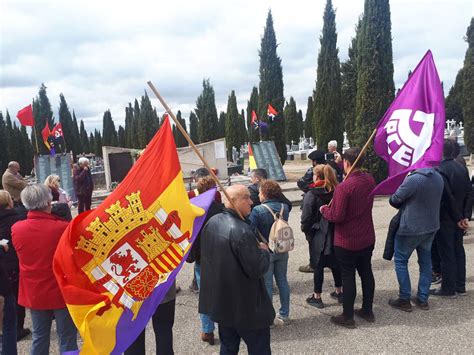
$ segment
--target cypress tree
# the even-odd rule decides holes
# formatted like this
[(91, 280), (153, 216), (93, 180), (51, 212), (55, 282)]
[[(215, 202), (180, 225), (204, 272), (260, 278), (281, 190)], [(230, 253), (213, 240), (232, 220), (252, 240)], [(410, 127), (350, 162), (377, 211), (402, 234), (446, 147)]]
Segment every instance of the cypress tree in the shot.
[(260, 61), (259, 78), (260, 76), (258, 106), (260, 119), (266, 121), (268, 104), (272, 105), (278, 113), (274, 118), (269, 120), (269, 134), (264, 135), (274, 141), (277, 150), (283, 165), (286, 160), (287, 155), (285, 141), (285, 122), (283, 118), (284, 94), (283, 76), (282, 72), (281, 59), (277, 54), (277, 45), (271, 10), (269, 10), (264, 30), (264, 34), (261, 41), (261, 48), (259, 52)]
[(294, 98), (290, 96), (290, 101), (286, 103), (284, 111), (284, 116), (286, 132), (286, 143), (290, 145), (293, 140), (293, 143), (299, 143), (299, 126), (297, 113), (296, 104)]
[[(388, 0), (366, 0), (360, 29), (357, 37), (357, 82), (356, 105), (356, 117), (354, 145), (362, 147), (365, 143), (394, 98), (393, 65), (391, 34), (390, 6)], [(379, 182), (386, 177), (386, 165), (375, 154), (372, 146), (366, 154), (366, 166)]]
[(16, 141), (14, 137), (14, 129), (8, 110), (6, 112), (6, 120), (5, 124), (6, 128), (7, 141), (6, 150), (8, 158), (8, 162), (7, 163), (10, 161), (17, 161), (18, 157), (16, 156), (18, 149), (19, 142)]
[(308, 99), (306, 115), (304, 123), (304, 136), (310, 138), (308, 137), (313, 137), (314, 140), (315, 135), (313, 134), (314, 126), (313, 122), (314, 120), (313, 106), (314, 106), (313, 100), (312, 96), (309, 96)]
[(297, 121), (298, 119), (298, 129), (299, 137), (302, 137), (304, 132), (304, 123), (302, 109), (298, 110)]
[(198, 98), (196, 102), (196, 107), (195, 111), (198, 118), (198, 129), (199, 139), (201, 143), (202, 143), (216, 139), (218, 135), (218, 119), (216, 106), (215, 101), (215, 93), (213, 88), (210, 83), (209, 79), (203, 79), (203, 90), (201, 94)]
[(94, 136), (95, 144), (95, 155), (99, 157), (102, 157), (102, 139), (101, 134), (99, 131), (95, 130), (95, 138)]
[(226, 129), (226, 133), (225, 137), (226, 141), (228, 161), (232, 161), (232, 147), (236, 147), (240, 152), (240, 148), (243, 143), (241, 134), (240, 133), (240, 124), (239, 120), (243, 122), (238, 110), (235, 92), (232, 90), (228, 98), (228, 101), (226, 113), (226, 123), (225, 125)]
[(125, 132), (126, 138), (125, 136), (126, 147), (128, 148), (132, 148), (133, 146), (132, 130), (134, 129), (132, 128), (133, 122), (133, 109), (131, 104), (130, 102), (126, 108), (125, 106)]
[(239, 123), (239, 129), (241, 137), (241, 139), (244, 143), (247, 142), (248, 142), (248, 133), (246, 127), (245, 118), (245, 114), (243, 108), (241, 111)]
[[(85, 153), (84, 152), (80, 136), (80, 134), (77, 120), (74, 109), (73, 111), (73, 122), (72, 126), (73, 130), (73, 140), (72, 147), (68, 148), (73, 150), (74, 155), (74, 159), (79, 154)], [(65, 142), (69, 145), (71, 143)]]
[(190, 122), (190, 137), (193, 142), (193, 143), (198, 144), (200, 143), (198, 129), (199, 131), (199, 127), (198, 119), (195, 113), (191, 111), (190, 114), (189, 118)]
[(20, 130), (20, 134), (21, 144), (23, 148), (23, 158), (22, 167), (24, 167), (24, 170), (25, 174), (30, 175), (33, 168), (33, 160), (34, 152), (33, 148), (32, 143), (30, 140), (25, 126), (21, 126), (19, 132)]
[(356, 28), (356, 36), (352, 39), (351, 44), (348, 50), (348, 59), (341, 64), (341, 94), (342, 98), (341, 103), (343, 121), (348, 140), (350, 145), (353, 145), (355, 136), (356, 106), (357, 80), (357, 37), (361, 23), (360, 19)]
[[(184, 147), (188, 146), (188, 143), (186, 139), (179, 129), (176, 126), (176, 146), (179, 147)], [(187, 133), (187, 131), (186, 122), (184, 118), (182, 118), (182, 115), (180, 110), (178, 110), (176, 117), (178, 121)]]
[(247, 103), (247, 119), (248, 141), (251, 142), (256, 142), (259, 140), (258, 133), (251, 124), (252, 116), (252, 111), (254, 111), (258, 114), (259, 110), (258, 109), (258, 104), (259, 96), (257, 87), (253, 86), (251, 94), (249, 101)]
[(447, 97), (445, 101), (446, 121), (454, 120), (457, 122), (463, 122), (462, 102), (463, 92), (463, 69), (461, 68), (458, 72), (454, 84), (451, 88)]
[(119, 124), (118, 134), (117, 145), (120, 147), (126, 147), (126, 136), (125, 129), (120, 125)]
[(139, 143), (140, 148), (145, 148), (146, 146), (155, 134), (158, 128), (159, 124), (158, 120), (151, 104), (151, 102), (146, 92), (145, 94), (141, 99), (139, 119), (138, 129)]
[(66, 147), (69, 151), (72, 150), (75, 155), (81, 153), (75, 150), (74, 138), (73, 133), (73, 123), (72, 116), (65, 98), (61, 92), (60, 96), (60, 103), (58, 111), (59, 113), (59, 121), (63, 129), (63, 134)]
[(226, 116), (225, 112), (221, 111), (219, 116), (218, 125), (218, 138), (224, 138), (225, 136), (225, 120)]
[(87, 154), (87, 153), (91, 153), (91, 150), (87, 133), (85, 129), (84, 123), (82, 119), (80, 122), (80, 138), (81, 144), (83, 148), (83, 152)]
[(9, 160), (8, 151), (9, 144), (8, 139), (7, 130), (5, 122), (2, 111), (0, 111), (0, 142), (2, 142), (3, 148), (4, 149), (0, 149), (0, 171), (3, 175), (3, 173), (7, 168)]
[(96, 150), (96, 147), (94, 133), (91, 132), (89, 136), (89, 142), (90, 152), (94, 154), (95, 154)]
[(465, 57), (463, 71), (463, 89), (462, 104), (465, 130), (464, 131), (464, 139), (467, 147), (470, 152), (474, 152), (474, 17), (473, 17), (467, 30), (466, 36), (466, 40), (468, 44), (468, 48)]
[(104, 111), (103, 120), (102, 141), (102, 145), (107, 146), (117, 146), (117, 134), (110, 110)]
[(314, 119), (316, 138), (318, 149), (322, 150), (326, 149), (328, 141), (335, 139), (341, 147), (342, 146), (344, 129), (342, 120), (341, 107), (341, 88), (340, 65), (338, 54), (335, 15), (331, 0), (327, 0), (323, 18), (324, 22), (320, 42), (321, 46), (318, 58), (317, 76), (314, 109)]
[(47, 148), (43, 143), (42, 145), (43, 140), (41, 134), (42, 131), (46, 125), (47, 121), (51, 130), (54, 126), (53, 113), (51, 109), (51, 105), (46, 91), (47, 87), (42, 83), (39, 89), (38, 95), (33, 103), (33, 112), (35, 123), (36, 137), (38, 141), (38, 145), (40, 154), (50, 154)]
[(140, 135), (139, 131), (140, 123), (140, 107), (137, 99), (135, 99), (134, 104), (133, 116), (132, 133), (133, 143), (133, 147), (138, 149), (141, 148), (140, 143), (140, 139), (139, 135)]

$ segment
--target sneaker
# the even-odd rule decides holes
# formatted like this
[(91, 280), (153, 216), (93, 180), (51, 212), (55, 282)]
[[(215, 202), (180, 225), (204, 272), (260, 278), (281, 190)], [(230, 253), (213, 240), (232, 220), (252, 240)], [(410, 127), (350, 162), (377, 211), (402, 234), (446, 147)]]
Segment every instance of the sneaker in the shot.
[(300, 266), (298, 270), (301, 272), (308, 273), (314, 273), (314, 269), (308, 264), (309, 265)]
[(204, 343), (205, 342), (209, 343), (209, 345), (214, 345), (215, 343), (214, 333), (212, 332), (210, 333), (201, 333), (201, 339)]
[(26, 337), (31, 334), (31, 333), (30, 329), (26, 328), (22, 329), (17, 330), (17, 342), (20, 341)]
[(388, 303), (389, 303), (389, 305), (396, 309), (398, 309), (407, 312), (412, 312), (412, 307), (411, 303), (409, 299), (404, 299), (398, 298), (396, 299), (390, 299)]
[(355, 323), (353, 319), (348, 319), (342, 314), (338, 316), (332, 316), (330, 319), (333, 324), (345, 327), (351, 329), (355, 329), (356, 327)]
[(354, 309), (354, 314), (363, 319), (371, 323), (375, 322), (375, 317), (373, 311), (371, 311), (367, 312), (361, 309), (356, 309), (355, 311)]
[(282, 316), (282, 315), (278, 313), (276, 316), (276, 317), (282, 325), (288, 325), (290, 322), (290, 318), (288, 317)]
[(440, 284), (442, 281), (442, 275), (440, 274), (433, 273), (432, 275), (432, 279), (431, 284), (435, 285), (436, 284)]
[(313, 293), (313, 295), (312, 295), (306, 299), (306, 301), (308, 304), (320, 309), (324, 308), (325, 307), (323, 302), (321, 298), (315, 298)]
[(456, 295), (459, 296), (466, 296), (467, 294), (468, 293), (464, 290), (465, 291), (456, 291)]
[(330, 295), (332, 298), (337, 300), (339, 304), (342, 304), (343, 302), (343, 295), (342, 291), (341, 293), (336, 293), (338, 292), (334, 291), (330, 293)]
[(455, 299), (456, 297), (456, 293), (451, 294), (447, 293), (440, 288), (436, 289), (430, 289), (429, 294), (433, 296), (437, 296), (451, 299)]
[(412, 297), (411, 300), (416, 306), (422, 310), (429, 310), (429, 306), (428, 302), (424, 302), (422, 301), (417, 297)]

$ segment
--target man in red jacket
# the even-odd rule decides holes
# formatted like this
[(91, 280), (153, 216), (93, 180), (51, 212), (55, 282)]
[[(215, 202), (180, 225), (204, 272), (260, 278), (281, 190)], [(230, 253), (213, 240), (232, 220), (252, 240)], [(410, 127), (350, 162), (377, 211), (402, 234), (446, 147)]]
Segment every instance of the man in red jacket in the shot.
[[(373, 198), (370, 194), (376, 185), (373, 176), (360, 170), (364, 160), (362, 156), (345, 180), (345, 181), (336, 186), (331, 204), (322, 206), (320, 210), (324, 217), (335, 224), (334, 239), (334, 251), (341, 269), (343, 284), (343, 314), (331, 317), (331, 321), (335, 324), (350, 328), (355, 328), (355, 323), (353, 319), (356, 291), (355, 270), (357, 270), (361, 279), (363, 295), (363, 301), (362, 308), (355, 311), (355, 314), (369, 322), (374, 322), (375, 320), (372, 308), (375, 284), (371, 263), (372, 252), (375, 244), (375, 232), (372, 218)], [(344, 168), (346, 175), (355, 162), (360, 152), (360, 148), (350, 148), (344, 152), (343, 157)]]
[(19, 259), (20, 274), (19, 297), (18, 303), (30, 309), (33, 326), (33, 340), (31, 354), (49, 354), (51, 324), (54, 318), (56, 322), (60, 352), (77, 350), (77, 331), (67, 309), (53, 272), (53, 257), (58, 243), (68, 224), (65, 220), (51, 214), (51, 204), (52, 198), (49, 188), (44, 185), (37, 184), (26, 187), (21, 193), (21, 201), (29, 212), (26, 220), (20, 221), (12, 226), (12, 240)]

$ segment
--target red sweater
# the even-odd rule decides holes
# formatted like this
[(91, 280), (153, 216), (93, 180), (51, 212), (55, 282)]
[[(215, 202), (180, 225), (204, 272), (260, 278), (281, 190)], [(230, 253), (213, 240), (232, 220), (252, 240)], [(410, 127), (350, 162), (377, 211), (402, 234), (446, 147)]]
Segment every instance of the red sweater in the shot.
[(322, 206), (321, 211), (323, 216), (328, 220), (335, 223), (334, 245), (349, 250), (356, 251), (366, 248), (375, 243), (375, 234), (372, 216), (372, 211), (374, 198), (370, 194), (376, 185), (374, 178), (370, 174), (357, 171), (350, 174), (347, 179), (336, 187), (331, 206)]

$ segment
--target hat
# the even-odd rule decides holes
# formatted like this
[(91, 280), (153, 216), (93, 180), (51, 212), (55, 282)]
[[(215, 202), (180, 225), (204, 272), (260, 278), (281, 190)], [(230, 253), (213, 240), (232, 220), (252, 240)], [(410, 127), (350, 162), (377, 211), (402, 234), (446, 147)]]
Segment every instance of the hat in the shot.
[(326, 162), (325, 158), (325, 154), (323, 151), (315, 150), (308, 155), (308, 158), (314, 161), (318, 164), (325, 164)]

